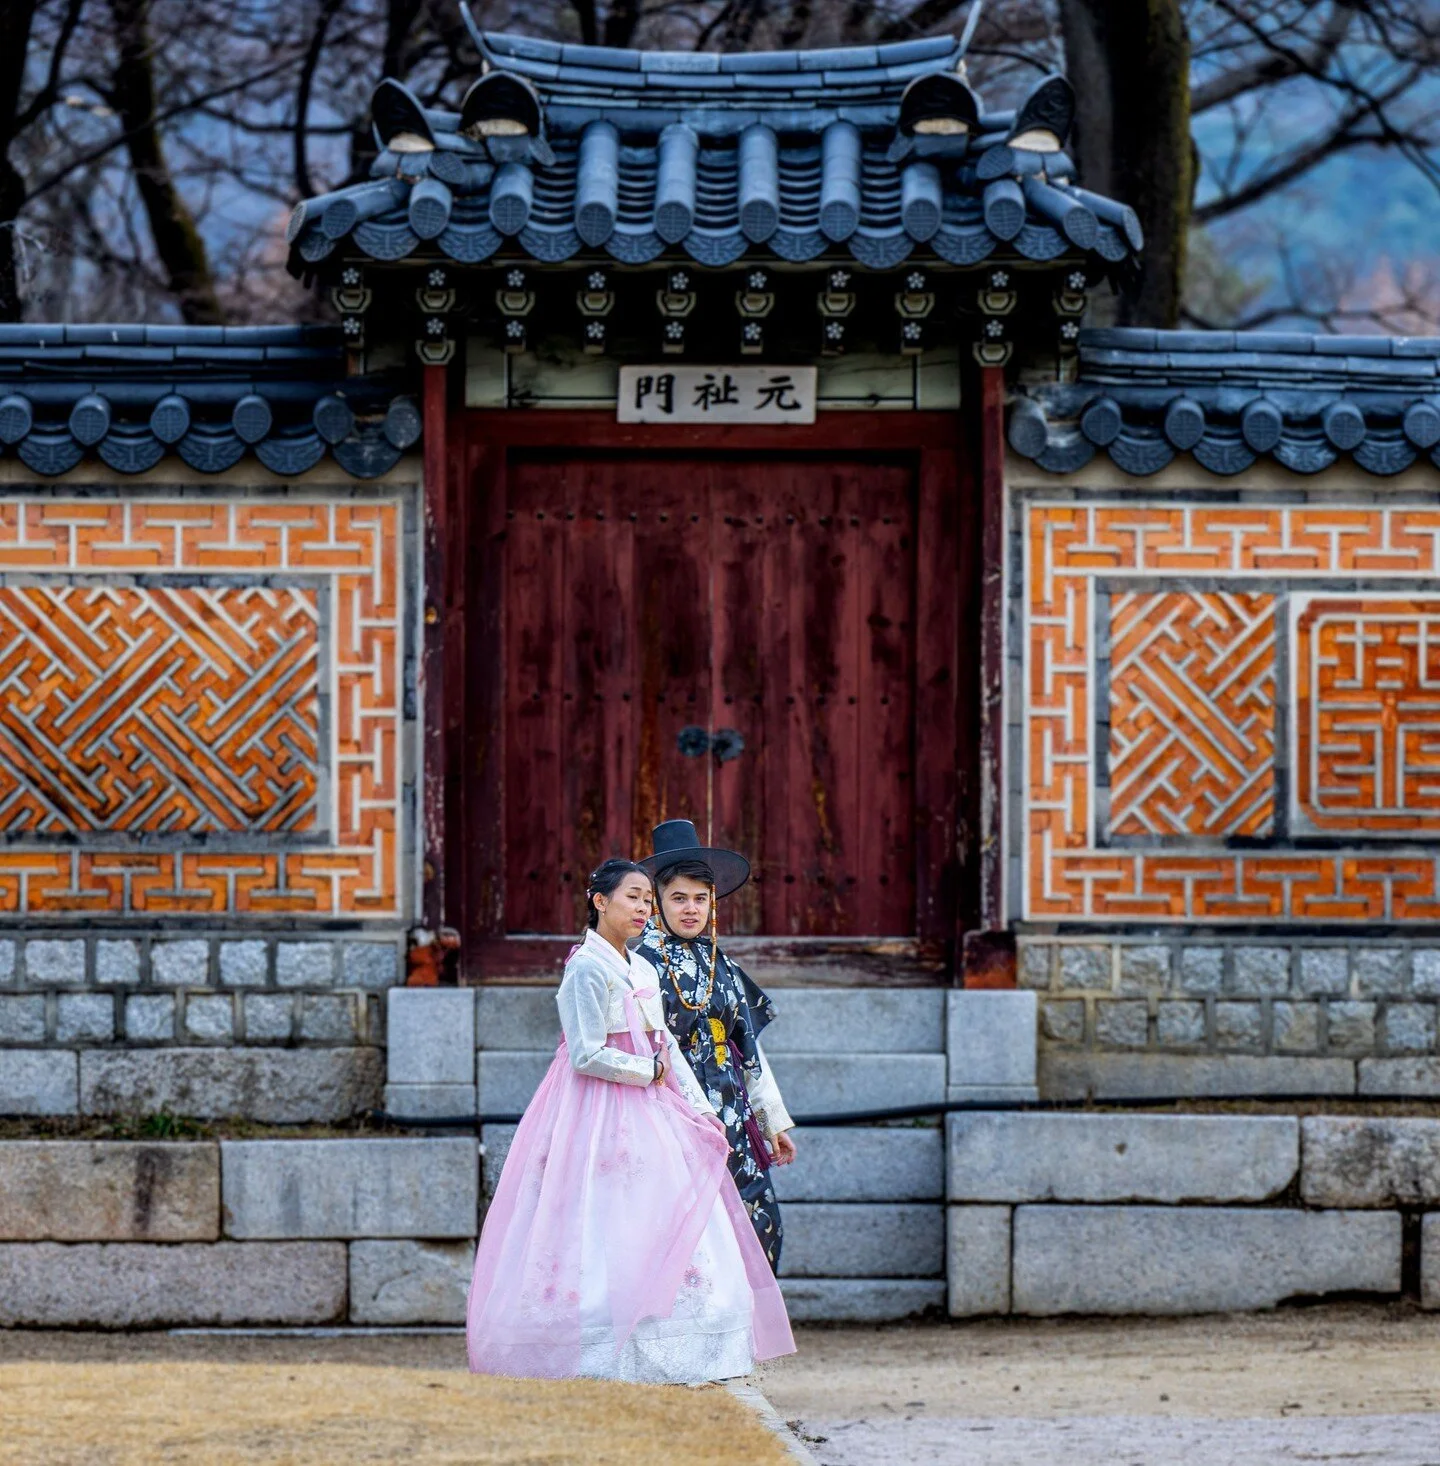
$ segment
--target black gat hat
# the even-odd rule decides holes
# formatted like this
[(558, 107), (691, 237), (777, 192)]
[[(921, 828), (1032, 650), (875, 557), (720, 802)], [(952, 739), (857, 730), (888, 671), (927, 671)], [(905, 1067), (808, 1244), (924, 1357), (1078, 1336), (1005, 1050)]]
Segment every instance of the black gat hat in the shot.
[(701, 845), (694, 822), (677, 818), (655, 826), (652, 834), (653, 854), (636, 862), (654, 879), (681, 861), (698, 861), (708, 865), (714, 874), (717, 898), (725, 897), (742, 887), (750, 877), (750, 863), (745, 857), (731, 850)]

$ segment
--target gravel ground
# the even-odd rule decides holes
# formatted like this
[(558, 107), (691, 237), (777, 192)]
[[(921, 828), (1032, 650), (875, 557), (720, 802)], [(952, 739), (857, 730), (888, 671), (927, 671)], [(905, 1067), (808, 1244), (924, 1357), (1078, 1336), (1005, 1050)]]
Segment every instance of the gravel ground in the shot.
[(1440, 1316), (1409, 1307), (1354, 1304), (1191, 1319), (1024, 1320), (798, 1331), (800, 1354), (763, 1369), (760, 1384), (781, 1415), (797, 1425), (822, 1466), (1172, 1466), (1277, 1466), (1292, 1462), (1440, 1466)]

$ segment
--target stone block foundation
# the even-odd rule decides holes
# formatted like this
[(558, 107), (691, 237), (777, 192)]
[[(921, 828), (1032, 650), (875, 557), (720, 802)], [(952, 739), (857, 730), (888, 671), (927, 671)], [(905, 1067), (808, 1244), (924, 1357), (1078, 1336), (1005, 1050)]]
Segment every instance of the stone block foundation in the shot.
[(1362, 1094), (1380, 1097), (1440, 1095), (1440, 946), (1418, 938), (1201, 935), (1051, 936), (1023, 932), (1018, 939), (1017, 980), (1038, 1002), (1040, 1090), (1043, 1098), (1189, 1097), (1276, 1093)]
[(1171, 1314), (1272, 1308), (1288, 1300), (1352, 1294), (1400, 1295), (1406, 1218), (1418, 1219), (1421, 1242), (1419, 1303), (1440, 1308), (1440, 1119), (1100, 1113), (982, 1113), (949, 1116), (947, 1158), (949, 1307), (953, 1316), (1013, 1312), (1019, 1314)]
[[(981, 1112), (951, 1117), (948, 1156), (938, 1129), (863, 1127), (800, 1131), (801, 1162), (777, 1175), (788, 1225), (781, 1284), (797, 1321), (879, 1321), (945, 1308), (954, 1316), (1161, 1313), (1268, 1308), (1291, 1299), (1414, 1290), (1422, 1307), (1440, 1307), (1440, 1119)], [(483, 1151), (471, 1137), (191, 1142), (26, 1141), (0, 1143), (0, 1326), (136, 1328), (179, 1325), (308, 1324), (424, 1325), (461, 1323), (486, 1194), (492, 1190), (514, 1127), (484, 1126)], [(1420, 1234), (1419, 1275), (1402, 1272), (1402, 1235)]]

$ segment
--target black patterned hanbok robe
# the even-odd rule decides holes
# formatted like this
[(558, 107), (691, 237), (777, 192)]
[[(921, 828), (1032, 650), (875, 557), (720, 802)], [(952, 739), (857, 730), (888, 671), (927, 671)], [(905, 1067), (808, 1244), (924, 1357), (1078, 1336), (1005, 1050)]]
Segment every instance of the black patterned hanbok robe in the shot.
[(771, 1001), (735, 962), (719, 951), (712, 992), (703, 1007), (710, 966), (709, 937), (687, 941), (664, 933), (652, 919), (642, 935), (637, 953), (654, 965), (668, 1023), (699, 1082), (724, 1125), (730, 1144), (730, 1170), (772, 1269), (778, 1269), (783, 1236), (780, 1212), (761, 1135), (766, 1142), (793, 1125), (759, 1045), (759, 1035), (775, 1015)]

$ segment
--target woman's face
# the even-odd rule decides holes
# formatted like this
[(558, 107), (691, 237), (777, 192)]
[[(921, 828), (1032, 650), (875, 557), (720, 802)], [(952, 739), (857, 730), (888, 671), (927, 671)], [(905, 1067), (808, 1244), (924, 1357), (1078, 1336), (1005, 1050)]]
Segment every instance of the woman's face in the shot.
[(598, 924), (601, 934), (613, 940), (625, 941), (640, 934), (650, 917), (653, 905), (653, 891), (649, 879), (641, 873), (635, 872), (626, 875), (616, 890), (608, 896), (597, 894), (594, 899), (599, 915)]
[(679, 876), (664, 887), (661, 900), (664, 917), (671, 931), (684, 938), (698, 936), (707, 926), (710, 913), (710, 887), (695, 878)]

